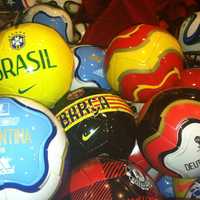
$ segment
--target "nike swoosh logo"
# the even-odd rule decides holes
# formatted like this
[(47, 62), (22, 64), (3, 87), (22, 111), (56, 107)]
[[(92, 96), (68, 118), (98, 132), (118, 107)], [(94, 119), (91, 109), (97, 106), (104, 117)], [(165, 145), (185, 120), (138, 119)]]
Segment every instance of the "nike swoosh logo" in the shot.
[(25, 93), (34, 87), (36, 84), (33, 85), (27, 88), (23, 89), (18, 89), (18, 93), (20, 94), (24, 94)]
[(82, 140), (85, 142), (89, 140), (100, 127), (96, 127), (98, 128), (92, 129), (90, 130), (88, 134), (84, 134), (86, 133), (82, 134)]

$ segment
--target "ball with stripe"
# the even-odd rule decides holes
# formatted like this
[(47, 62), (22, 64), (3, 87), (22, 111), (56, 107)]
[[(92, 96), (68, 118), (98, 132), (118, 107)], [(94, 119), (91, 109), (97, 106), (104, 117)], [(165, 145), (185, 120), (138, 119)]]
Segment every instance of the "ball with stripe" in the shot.
[(72, 159), (72, 165), (74, 166), (87, 159), (102, 153), (110, 154), (116, 158), (127, 158), (131, 151), (135, 142), (136, 132), (135, 116), (132, 110), (120, 96), (111, 93), (106, 90), (90, 87), (92, 88), (82, 88), (69, 92), (62, 98), (58, 102), (53, 109), (53, 111), (61, 123), (70, 142)]
[(149, 176), (144, 173), (141, 169), (125, 160), (116, 160), (108, 156), (99, 156), (89, 160), (73, 170), (71, 176), (69, 180), (69, 189), (63, 188), (60, 199), (83, 200), (92, 200), (96, 199), (100, 200), (104, 200), (139, 199), (152, 199), (156, 200), (160, 199), (158, 192), (153, 182)]
[(114, 38), (107, 49), (105, 59), (105, 64), (107, 79), (113, 89), (121, 94), (122, 97), (135, 102), (145, 102), (154, 95), (163, 90), (175, 85), (180, 78), (180, 72), (183, 68), (183, 56), (181, 48), (176, 38), (167, 32), (155, 26), (143, 24), (129, 28)]

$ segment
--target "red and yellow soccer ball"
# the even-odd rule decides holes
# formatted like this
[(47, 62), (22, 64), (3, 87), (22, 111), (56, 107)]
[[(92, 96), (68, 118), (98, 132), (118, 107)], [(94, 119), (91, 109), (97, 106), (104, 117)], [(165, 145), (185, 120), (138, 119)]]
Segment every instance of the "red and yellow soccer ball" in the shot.
[(169, 33), (156, 26), (144, 24), (142, 24), (128, 29), (120, 34), (112, 40), (106, 52), (105, 61), (106, 74), (108, 81), (113, 89), (118, 92), (123, 97), (134, 102), (145, 102), (154, 95), (159, 92), (175, 85), (180, 78), (180, 72), (183, 68), (183, 56), (181, 48), (176, 38)]

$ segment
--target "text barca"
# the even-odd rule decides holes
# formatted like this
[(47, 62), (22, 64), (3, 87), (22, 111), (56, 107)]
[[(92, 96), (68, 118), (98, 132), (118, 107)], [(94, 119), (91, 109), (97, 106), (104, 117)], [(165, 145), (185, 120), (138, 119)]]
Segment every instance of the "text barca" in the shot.
[(87, 115), (93, 114), (91, 115), (96, 115), (98, 114), (100, 110), (109, 109), (110, 107), (110, 106), (107, 100), (104, 96), (97, 96), (95, 97), (86, 99), (88, 100), (78, 102), (77, 104), (73, 104), (73, 106), (70, 106), (65, 109), (57, 116), (59, 120), (60, 120), (64, 128), (67, 128), (69, 125)]
[(8, 79), (11, 77), (19, 76), (21, 74), (25, 72), (25, 73), (30, 71), (32, 72), (37, 71), (41, 69), (45, 69), (54, 68), (58, 66), (54, 64), (53, 64), (51, 60), (50, 59), (49, 53), (47, 49), (43, 49), (43, 50), (34, 51), (30, 51), (25, 55), (18, 54), (15, 59), (12, 59), (8, 57), (4, 58), (0, 58), (0, 80), (7, 79)]

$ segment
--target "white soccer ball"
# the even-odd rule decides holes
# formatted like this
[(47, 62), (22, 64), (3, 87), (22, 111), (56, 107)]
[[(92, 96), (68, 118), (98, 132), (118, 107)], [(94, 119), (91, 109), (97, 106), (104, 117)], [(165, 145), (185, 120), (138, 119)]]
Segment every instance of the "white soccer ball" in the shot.
[(53, 198), (60, 185), (64, 171), (64, 165), (67, 159), (68, 141), (62, 127), (56, 118), (47, 108), (40, 104), (24, 97), (10, 96), (1, 96), (0, 99), (0, 200), (12, 200), (16, 199), (21, 200), (45, 200)]

